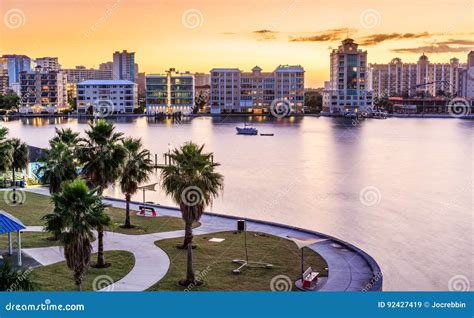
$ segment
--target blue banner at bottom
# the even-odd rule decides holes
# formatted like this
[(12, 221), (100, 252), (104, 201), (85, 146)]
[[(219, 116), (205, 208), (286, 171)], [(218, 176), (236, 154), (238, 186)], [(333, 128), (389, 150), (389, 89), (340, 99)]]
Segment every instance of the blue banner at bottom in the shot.
[(165, 292), (119, 293), (61, 292), (9, 293), (0, 293), (0, 318), (19, 317), (62, 317), (128, 317), (204, 317), (208, 318), (217, 317), (305, 317), (358, 317), (373, 318), (384, 317), (423, 318), (473, 317), (473, 302), (474, 296), (472, 292), (387, 292), (365, 293), (303, 293), (237, 292), (205, 292), (193, 293)]

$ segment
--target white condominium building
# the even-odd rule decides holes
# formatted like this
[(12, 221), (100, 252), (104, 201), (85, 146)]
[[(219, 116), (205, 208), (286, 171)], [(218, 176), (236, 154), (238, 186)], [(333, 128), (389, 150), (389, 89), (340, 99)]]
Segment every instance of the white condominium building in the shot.
[(303, 112), (304, 100), (304, 69), (300, 66), (280, 65), (272, 72), (262, 72), (262, 68), (255, 66), (251, 72), (243, 72), (237, 68), (215, 68), (211, 70), (211, 99), (210, 104), (212, 113), (245, 112), (252, 112), (257, 114), (270, 113), (272, 102), (280, 100), (283, 101), (289, 105), (289, 113), (299, 113)]
[(464, 69), (460, 73), (460, 80), (459, 91), (458, 95), (469, 100), (473, 103), (474, 97), (474, 51), (472, 51), (468, 54), (467, 63)]
[(374, 96), (388, 96), (411, 97), (419, 96), (424, 97), (445, 96), (449, 95), (453, 96), (458, 94), (459, 90), (460, 79), (459, 75), (463, 66), (457, 58), (452, 58), (449, 63), (430, 63), (427, 56), (424, 54), (419, 57), (417, 63), (403, 63), (400, 58), (394, 58), (389, 64), (370, 64), (368, 71), (369, 78), (368, 83), (368, 89), (373, 91)]
[(367, 51), (360, 50), (354, 40), (346, 38), (339, 47), (331, 52), (330, 57), (330, 81), (325, 83), (325, 88), (323, 92), (323, 111), (334, 113), (365, 111), (372, 106), (372, 94), (366, 90), (367, 62)]
[(97, 112), (105, 114), (120, 113), (133, 113), (137, 105), (138, 94), (137, 91), (137, 84), (127, 80), (88, 80), (76, 84), (77, 100), (77, 109), (79, 113), (97, 113)]
[(195, 92), (194, 75), (187, 73), (178, 73), (173, 67), (164, 74), (152, 74), (146, 76), (146, 106), (148, 114), (156, 114), (160, 113), (171, 114), (180, 112), (185, 115), (191, 114), (193, 111), (195, 103)]
[(67, 76), (68, 83), (77, 83), (82, 82), (88, 80), (112, 80), (112, 72), (111, 70), (89, 69), (83, 66), (77, 66), (73, 69), (63, 69)]
[(58, 61), (58, 57), (42, 57), (40, 58), (36, 58), (35, 60), (36, 66), (39, 66), (44, 70), (59, 71), (61, 68), (61, 66)]

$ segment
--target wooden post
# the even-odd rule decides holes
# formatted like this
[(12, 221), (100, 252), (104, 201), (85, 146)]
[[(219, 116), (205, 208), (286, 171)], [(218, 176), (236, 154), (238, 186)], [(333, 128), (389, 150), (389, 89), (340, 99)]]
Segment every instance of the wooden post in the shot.
[(157, 167), (158, 166), (157, 161), (157, 155), (155, 152), (155, 166)]

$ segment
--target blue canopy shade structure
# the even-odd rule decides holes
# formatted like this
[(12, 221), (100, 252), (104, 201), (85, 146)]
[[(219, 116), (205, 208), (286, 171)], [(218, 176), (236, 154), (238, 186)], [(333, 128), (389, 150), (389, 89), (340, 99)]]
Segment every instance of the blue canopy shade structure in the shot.
[(22, 222), (15, 217), (8, 213), (0, 210), (0, 234), (11, 233), (9, 232), (14, 232), (26, 229)]
[[(0, 210), (0, 234), (8, 234), (9, 248), (9, 254), (12, 255), (13, 246), (11, 233), (16, 231), (17, 235), (18, 259), (18, 266), (22, 266), (21, 247), (21, 231), (27, 229), (24, 225), (20, 220), (8, 213), (4, 211)], [(1, 252), (0, 255), (1, 257)]]

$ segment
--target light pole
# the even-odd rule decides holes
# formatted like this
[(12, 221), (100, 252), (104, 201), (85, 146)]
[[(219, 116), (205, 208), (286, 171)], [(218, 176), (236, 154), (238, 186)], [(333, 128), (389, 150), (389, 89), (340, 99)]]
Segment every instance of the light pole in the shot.
[(168, 143), (168, 165), (171, 165), (171, 159), (170, 154), (171, 156), (171, 150), (172, 148), (171, 143)]

